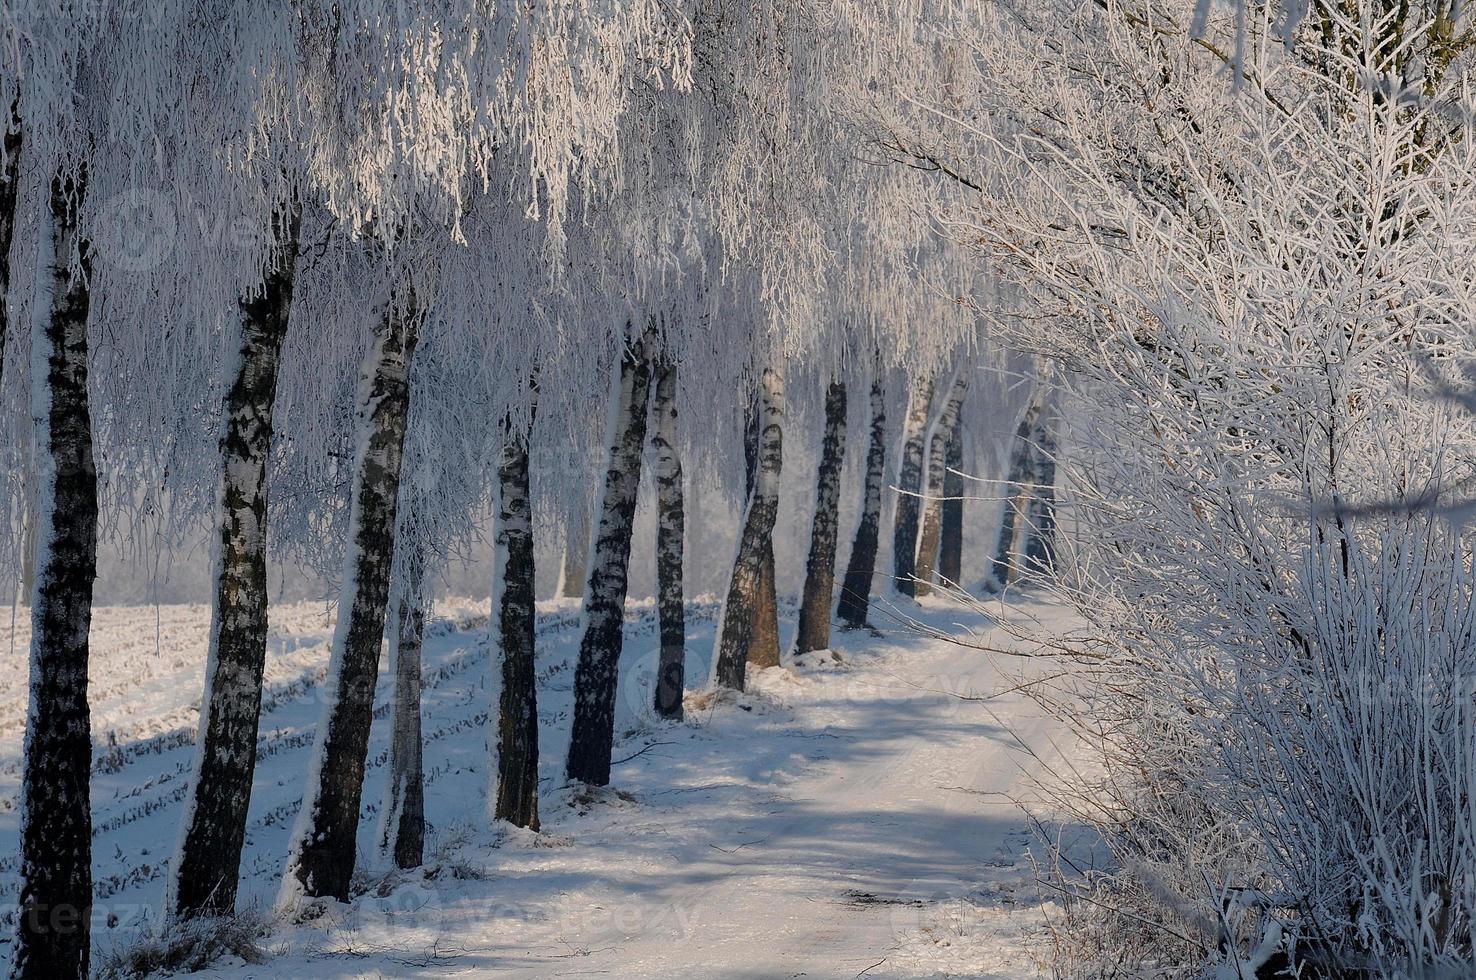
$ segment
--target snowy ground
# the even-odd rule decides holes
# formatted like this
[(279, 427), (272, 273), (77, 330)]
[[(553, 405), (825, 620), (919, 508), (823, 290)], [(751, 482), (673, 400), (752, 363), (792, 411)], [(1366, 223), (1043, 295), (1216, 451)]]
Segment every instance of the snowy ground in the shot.
[[(541, 605), (539, 663), (543, 785), (543, 834), (489, 832), (484, 819), (485, 604), (442, 603), (426, 646), (425, 717), (429, 860), (425, 873), (388, 876), (373, 856), (387, 752), (388, 684), (382, 682), (360, 838), (367, 895), (309, 925), (282, 927), (268, 941), (268, 964), (221, 963), (210, 976), (351, 978), (420, 976), (823, 977), (1027, 977), (1041, 973), (1043, 917), (1026, 852), (1033, 839), (1019, 797), (1043, 820), (1052, 816), (1029, 801), (1029, 776), (1039, 765), (1022, 744), (1049, 758), (1057, 732), (1014, 687), (1020, 665), (906, 632), (837, 635), (840, 658), (762, 672), (737, 701), (690, 694), (685, 724), (654, 722), (647, 706), (657, 638), (652, 606), (634, 602), (627, 617), (614, 786), (590, 799), (561, 787), (579, 617), (572, 603)], [(103, 957), (153, 925), (177, 828), (198, 704), (205, 607), (99, 609), (94, 626), (96, 952)], [(244, 870), (243, 902), (271, 905), (316, 723), (331, 618), (321, 605), (275, 607), (258, 767)], [(0, 675), (0, 901), (15, 901), (20, 738), (25, 710), (24, 673)], [(716, 604), (698, 600), (689, 607), (689, 686), (706, 679)], [(922, 612), (930, 622), (988, 629), (978, 616), (939, 605)], [(13, 649), (26, 649), (23, 626)]]

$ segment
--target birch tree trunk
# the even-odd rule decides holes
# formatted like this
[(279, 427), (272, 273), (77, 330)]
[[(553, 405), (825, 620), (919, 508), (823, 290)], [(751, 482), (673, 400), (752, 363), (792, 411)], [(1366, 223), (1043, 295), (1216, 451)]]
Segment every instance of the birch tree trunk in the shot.
[(753, 624), (747, 651), (747, 661), (757, 667), (771, 667), (780, 665), (780, 652), (775, 567), (771, 538), (762, 543), (763, 551), (755, 597)]
[(266, 552), (267, 475), (280, 356), (291, 307), (300, 215), (295, 212), (274, 218), (275, 255), (258, 294), (240, 299), (238, 306), (239, 336), (232, 383), (223, 399), (217, 536), (213, 548), (214, 582), (205, 682), (191, 785), (167, 888), (166, 913), (175, 917), (233, 913), (255, 765), (268, 619)]
[(609, 783), (619, 660), (623, 644), (623, 610), (628, 585), (628, 562), (646, 430), (650, 372), (642, 341), (634, 342), (621, 359), (618, 390), (610, 433), (609, 459), (599, 511), (599, 524), (585, 597), (585, 627), (576, 671), (574, 717), (566, 772), (567, 778), (602, 787)]
[(11, 104), (3, 136), (4, 164), (0, 179), (0, 381), (4, 378), (5, 349), (9, 318), (8, 300), (11, 284), (10, 256), (16, 219), (16, 206), (19, 177), (19, 159), (23, 140), (19, 117), (19, 96)]
[(393, 297), (382, 318), (362, 376), (349, 543), (326, 684), (326, 702), (309, 771), (304, 802), (295, 827), (284, 882), (284, 899), (301, 895), (347, 900), (356, 857), (355, 843), (369, 733), (390, 582), (401, 462), (410, 401), (409, 372), (419, 322), (412, 295), (409, 309), (399, 307)]
[(914, 575), (914, 594), (918, 596), (930, 595), (933, 589), (933, 576), (941, 542), (948, 450), (949, 445), (955, 437), (963, 400), (967, 393), (969, 378), (968, 370), (959, 370), (956, 374), (944, 404), (932, 426), (928, 440), (929, 456), (926, 477), (926, 498), (923, 502), (924, 512), (917, 547)]
[(779, 483), (782, 466), (783, 381), (776, 369), (766, 369), (763, 374), (756, 475), (746, 509), (742, 532), (723, 612), (714, 661), (714, 680), (718, 685), (740, 691), (744, 690), (749, 649), (754, 626), (767, 544), (771, 538), (777, 512)]
[(835, 556), (837, 547), (839, 491), (845, 452), (847, 403), (846, 385), (835, 380), (829, 385), (825, 402), (825, 424), (817, 481), (816, 501), (795, 645), (796, 654), (827, 649), (830, 644), (831, 605), (835, 573)]
[(20, 833), (21, 887), (12, 976), (21, 980), (83, 980), (88, 976), (92, 903), (90, 786), (91, 740), (88, 695), (89, 635), (96, 555), (98, 505), (88, 388), (89, 243), (80, 236), (77, 217), (85, 191), (85, 177), (53, 179), (39, 239), (32, 325), (32, 405), (39, 484), (37, 570), (32, 609), (28, 722), (25, 736)]
[[(425, 828), (422, 725), (421, 720), (422, 660), (425, 616), (424, 584), (425, 554), (416, 530), (400, 534), (397, 546), (404, 549), (401, 578), (394, 607), (396, 619), (390, 632), (390, 660), (395, 679), (389, 779), (380, 836), (380, 851), (391, 858), (396, 868), (411, 869), (423, 865)], [(408, 528), (402, 521), (402, 532)]]
[(660, 652), (654, 699), (655, 710), (662, 717), (680, 720), (683, 715), (682, 701), (685, 683), (685, 621), (683, 572), (685, 524), (682, 465), (676, 450), (677, 407), (676, 402), (676, 370), (669, 360), (663, 359), (657, 367), (653, 401), (655, 428), (652, 444), (655, 451), (654, 470), (658, 500), (656, 559), (658, 583), (657, 594), (660, 625)]
[(1025, 411), (1019, 424), (1013, 444), (1007, 481), (1007, 496), (1003, 506), (998, 540), (991, 566), (991, 587), (1002, 590), (1014, 579), (1019, 567), (1015, 559), (1018, 533), (1028, 519), (1027, 509), (1030, 496), (1030, 486), (1033, 482), (1031, 438), (1039, 408), (1033, 400)]
[[(779, 666), (780, 656), (776, 585), (772, 538), (768, 536), (764, 541), (754, 605), (753, 622), (746, 655), (748, 663), (761, 667)], [(756, 399), (750, 410), (751, 417), (745, 433), (746, 491), (751, 497), (757, 476), (762, 412)]]
[(961, 422), (955, 426), (946, 451), (946, 474), (944, 480), (944, 499), (942, 503), (939, 577), (942, 583), (957, 587), (962, 580), (962, 566), (965, 482), (961, 474), (964, 464), (964, 434)]
[(913, 581), (918, 533), (926, 435), (935, 386), (934, 378), (928, 377), (920, 380), (912, 395), (905, 423), (902, 456), (898, 473), (899, 494), (894, 517), (894, 580), (899, 593), (910, 596), (914, 594)]
[(1056, 420), (1053, 413), (1043, 410), (1039, 415), (1035, 431), (1033, 473), (1036, 486), (1029, 509), (1029, 539), (1024, 551), (1026, 567), (1035, 572), (1051, 572), (1054, 568), (1054, 546), (1056, 529), (1055, 494), (1057, 442), (1056, 435)]
[(861, 512), (842, 585), (836, 616), (848, 627), (858, 628), (866, 624), (879, 540), (882, 499), (886, 468), (886, 441), (885, 394), (881, 378), (873, 379), (870, 391), (870, 439), (865, 468)]
[(557, 595), (567, 598), (582, 598), (588, 570), (588, 552), (590, 540), (590, 517), (588, 503), (581, 494), (568, 516), (564, 551), (560, 571), (560, 580)]
[(503, 446), (498, 468), (499, 510), (495, 543), (493, 596), (495, 669), (500, 670), (498, 702), (495, 706), (497, 754), (494, 818), (537, 831), (539, 827), (538, 798), (538, 718), (535, 676), (535, 592), (534, 540), (531, 508), (528, 435), (514, 433), (505, 421)]

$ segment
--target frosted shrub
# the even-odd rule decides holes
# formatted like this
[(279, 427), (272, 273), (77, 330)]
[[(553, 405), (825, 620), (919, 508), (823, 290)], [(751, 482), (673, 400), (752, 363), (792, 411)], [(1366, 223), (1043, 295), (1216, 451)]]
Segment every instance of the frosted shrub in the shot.
[[(980, 187), (980, 207), (949, 213), (947, 221), (1013, 278), (1029, 302), (1015, 341), (1064, 363), (1066, 383), (1085, 406), (1062, 463), (1078, 528), (1059, 556), (1066, 589), (1089, 624), (1095, 668), (1057, 705), (1102, 752), (1106, 768), (1062, 800), (1101, 832), (1115, 859), (1111, 870), (1086, 875), (1071, 897), (1086, 972), (1121, 969), (1224, 976), (1451, 976), (1472, 974), (1473, 611), (1469, 528), (1453, 518), (1476, 451), (1471, 415), (1450, 405), (1448, 380), (1475, 361), (1476, 166), (1463, 68), (1443, 75), (1449, 52), (1415, 55), (1388, 40), (1407, 28), (1372, 6), (1327, 18), (1289, 52), (1268, 23), (1208, 24), (1205, 44), (1190, 40), (1188, 8), (1075, 7), (1040, 0), (975, 38), (977, 103), (1014, 122), (989, 134), (963, 125), (911, 140)], [(1424, 96), (1395, 99), (1369, 79), (1420, 78)], [(1239, 85), (1226, 84), (1227, 51), (1244, 57)]]
[[(1348, 546), (1318, 542), (1303, 547), (1299, 570), (1265, 598), (1285, 617), (1285, 628), (1227, 642), (1196, 630), (1181, 632), (1172, 618), (1131, 612), (1117, 623), (1132, 637), (1111, 690), (1090, 693), (1091, 713), (1109, 720), (1098, 742), (1107, 752), (1106, 789), (1083, 814), (1102, 830), (1115, 859), (1115, 872), (1078, 884), (1075, 931), (1106, 933), (1105, 948), (1133, 946), (1133, 935), (1159, 935), (1140, 946), (1157, 959), (1176, 948), (1180, 965), (1208, 958), (1250, 976), (1272, 976), (1271, 967), (1301, 962), (1305, 976), (1456, 976), (1471, 957), (1476, 875), (1476, 816), (1471, 791), (1476, 759), (1472, 682), (1476, 674), (1476, 605), (1468, 552), (1456, 534), (1428, 516), (1379, 519), (1379, 528), (1349, 535)], [(1197, 608), (1205, 623), (1234, 609)]]
[(1476, 679), (1476, 626), (1468, 553), (1451, 533), (1425, 519), (1394, 521), (1376, 536), (1353, 536), (1346, 551), (1326, 544), (1309, 549), (1296, 583), (1306, 627), (1225, 659), (1219, 684), (1206, 686), (1205, 734), (1220, 745), (1225, 771), (1244, 775), (1222, 791), (1229, 810), (1260, 834), (1269, 868), (1284, 889), (1293, 924), (1316, 965), (1376, 966), (1381, 973), (1422, 975), (1438, 964), (1468, 963), (1472, 952), (1471, 915), (1476, 892), (1475, 732), (1471, 683)]
[(205, 969), (225, 957), (236, 957), (248, 964), (261, 965), (268, 959), (259, 945), (270, 925), (257, 909), (246, 909), (229, 916), (199, 918), (177, 924), (158, 935), (145, 937), (132, 945), (121, 948), (106, 956), (98, 967), (97, 976), (102, 980), (134, 980), (158, 974), (191, 973)]

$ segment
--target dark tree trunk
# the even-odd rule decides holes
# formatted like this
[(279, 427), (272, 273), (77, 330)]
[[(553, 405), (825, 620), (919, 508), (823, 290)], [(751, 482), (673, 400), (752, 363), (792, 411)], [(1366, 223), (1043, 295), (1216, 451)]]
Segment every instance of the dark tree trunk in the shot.
[(782, 464), (783, 383), (776, 370), (766, 369), (762, 378), (761, 426), (756, 455), (756, 475), (747, 505), (738, 551), (725, 602), (714, 667), (714, 680), (721, 686), (740, 691), (744, 689), (751, 642), (766, 556), (777, 513), (779, 482)]
[(657, 366), (653, 403), (655, 430), (652, 440), (658, 505), (656, 556), (658, 584), (658, 611), (660, 622), (660, 652), (653, 707), (661, 717), (680, 720), (683, 715), (682, 701), (685, 683), (685, 632), (683, 570), (684, 548), (684, 516), (683, 471), (676, 449), (677, 408), (675, 367), (665, 359)]
[[(390, 660), (395, 679), (389, 777), (379, 849), (391, 858), (396, 868), (413, 869), (423, 864), (425, 827), (424, 802), (423, 749), (421, 718), (422, 661), (425, 615), (424, 584), (425, 554), (415, 529), (399, 536), (397, 546), (405, 550), (395, 608), (395, 621), (390, 632)], [(404, 533), (408, 526), (402, 522), (401, 529)]]
[(816, 501), (797, 631), (795, 651), (801, 653), (827, 649), (830, 644), (831, 605), (835, 572), (835, 556), (837, 547), (839, 490), (845, 453), (847, 402), (846, 386), (837, 380), (829, 385), (825, 402), (825, 425), (817, 481)]
[(946, 480), (948, 447), (955, 437), (963, 400), (967, 393), (969, 374), (961, 368), (956, 374), (945, 402), (932, 426), (928, 441), (928, 463), (922, 527), (919, 535), (914, 580), (914, 595), (921, 596), (931, 594), (933, 587), (933, 575), (942, 537), (943, 507)]
[(646, 430), (650, 372), (642, 341), (635, 341), (623, 355), (620, 366), (618, 399), (610, 439), (609, 459), (599, 513), (599, 525), (585, 596), (585, 626), (575, 678), (574, 716), (566, 773), (569, 779), (600, 786), (609, 784), (619, 660), (622, 651), (624, 611), (628, 580), (628, 563)]
[(535, 592), (534, 539), (531, 508), (528, 435), (513, 432), (510, 424), (505, 423), (503, 448), (498, 468), (499, 507), (493, 591), (495, 668), (500, 670), (497, 716), (497, 777), (494, 818), (535, 830), (539, 828), (538, 797), (538, 719), (535, 666)]
[(1026, 567), (1032, 571), (1050, 573), (1055, 567), (1056, 499), (1055, 493), (1057, 444), (1055, 417), (1044, 409), (1038, 417), (1033, 449), (1034, 455), (1033, 473), (1036, 485), (1035, 492), (1031, 499), (1028, 543), (1024, 550)]
[(904, 439), (898, 477), (899, 494), (894, 517), (894, 579), (896, 587), (902, 595), (914, 595), (913, 581), (918, 533), (926, 436), (935, 386), (934, 378), (928, 377), (919, 381), (912, 395), (905, 423)]
[(939, 579), (947, 585), (957, 587), (962, 580), (962, 567), (965, 481), (961, 474), (964, 463), (963, 441), (964, 437), (963, 428), (960, 424), (955, 427), (946, 452), (947, 471), (944, 481), (944, 500), (942, 504), (940, 556), (939, 561)]
[(296, 211), (275, 218), (276, 253), (258, 294), (242, 298), (238, 305), (239, 343), (234, 376), (222, 404), (221, 479), (206, 676), (192, 782), (179, 845), (171, 869), (165, 910), (176, 918), (233, 913), (256, 758), (261, 689), (268, 627), (266, 554), (267, 474), (281, 348), (288, 328), (300, 218)]
[(581, 494), (568, 516), (564, 552), (561, 565), (558, 595), (567, 598), (581, 598), (587, 580), (590, 531), (589, 521), (590, 517), (588, 503)]
[(999, 590), (1009, 585), (1018, 572), (1017, 553), (1017, 538), (1028, 517), (1026, 511), (1030, 495), (1030, 485), (1033, 481), (1031, 439), (1038, 407), (1033, 400), (1020, 421), (1013, 444), (1007, 480), (1007, 495), (1003, 507), (999, 534), (991, 569), (990, 586)]
[(328, 672), (325, 711), (319, 726), (303, 807), (294, 831), (284, 886), (310, 896), (347, 900), (356, 857), (355, 843), (368, 742), (390, 582), (401, 463), (410, 401), (409, 369), (416, 339), (418, 315), (411, 295), (407, 310), (392, 298), (376, 331), (375, 343), (364, 368), (364, 399), (358, 413), (359, 448), (355, 467), (349, 543)]
[(22, 134), (19, 117), (19, 95), (11, 105), (3, 136), (4, 164), (0, 179), (0, 380), (3, 380), (7, 330), (9, 321), (8, 299), (11, 285), (10, 254), (16, 220), (16, 206), (19, 177), (19, 160), (22, 143)]
[(873, 381), (870, 392), (870, 438), (863, 483), (863, 494), (861, 512), (841, 590), (837, 613), (839, 619), (851, 629), (865, 625), (869, 608), (869, 599), (878, 547), (883, 485), (885, 480), (886, 453), (885, 394), (880, 376)]
[[(31, 337), (33, 364), (46, 367), (32, 376), (39, 485), (37, 577), (32, 599), (29, 713), (23, 752), (20, 907), (11, 974), (19, 980), (83, 980), (88, 976), (92, 903), (90, 786), (91, 740), (88, 695), (89, 628), (95, 575), (98, 507), (88, 388), (89, 245), (80, 235), (77, 218), (85, 190), (84, 178), (54, 178), (37, 256), (37, 284)], [(69, 266), (74, 255), (80, 260), (76, 274)]]

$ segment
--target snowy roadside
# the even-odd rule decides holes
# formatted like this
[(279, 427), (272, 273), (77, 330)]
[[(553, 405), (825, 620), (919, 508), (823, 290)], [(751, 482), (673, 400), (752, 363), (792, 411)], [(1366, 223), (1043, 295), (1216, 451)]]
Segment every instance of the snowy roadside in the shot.
[[(577, 632), (565, 603), (541, 607), (539, 663), (544, 833), (487, 830), (483, 810), (485, 716), (484, 641), (474, 606), (459, 606), (427, 646), (426, 753), (430, 860), (424, 874), (389, 875), (372, 867), (384, 736), (376, 729), (361, 837), (366, 895), (312, 923), (277, 930), (265, 944), (272, 958), (263, 966), (224, 961), (207, 975), (225, 977), (555, 976), (600, 973), (619, 976), (1026, 977), (1038, 974), (1044, 925), (1025, 848), (1032, 842), (1026, 818), (1008, 797), (1024, 792), (1033, 763), (1016, 739), (1050, 752), (1053, 728), (1019, 693), (972, 702), (1013, 685), (1016, 665), (910, 633), (837, 635), (840, 664), (825, 660), (762, 672), (739, 700), (689, 693), (686, 723), (659, 722), (648, 709), (656, 638), (649, 605), (634, 604), (627, 621), (613, 787), (591, 796), (560, 787)], [(179, 806), (167, 800), (189, 754), (182, 745), (138, 754), (121, 745), (122, 764), (98, 776), (98, 879), (119, 884), (102, 901), (98, 947), (102, 956), (150, 927), (160, 885), (157, 864), (171, 850)], [(265, 721), (243, 896), (264, 904), (272, 896), (316, 712), (310, 683), (278, 699)], [(187, 715), (197, 688), (186, 667), (169, 680), (133, 666), (162, 716)], [(715, 608), (701, 600), (691, 607), (689, 685), (706, 677)], [(310, 675), (323, 656), (320, 617), (299, 643), (281, 636), (272, 650)], [(935, 605), (924, 616), (986, 629), (973, 615)], [(15, 834), (13, 813), (2, 813), (0, 847)]]

